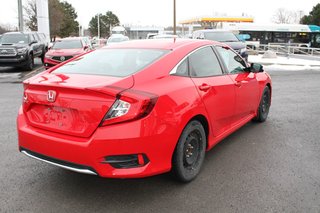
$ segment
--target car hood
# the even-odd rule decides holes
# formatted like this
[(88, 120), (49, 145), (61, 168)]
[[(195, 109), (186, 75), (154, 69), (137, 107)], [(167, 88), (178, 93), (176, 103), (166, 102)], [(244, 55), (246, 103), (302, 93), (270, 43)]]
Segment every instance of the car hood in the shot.
[(77, 55), (81, 54), (85, 52), (83, 49), (52, 49), (47, 52), (48, 55), (56, 56), (60, 56)]
[(237, 41), (233, 42), (225, 42), (221, 41), (221, 43), (224, 43), (231, 47), (232, 49), (237, 50), (245, 48), (246, 46), (244, 42)]
[(28, 45), (26, 44), (0, 44), (0, 48), (9, 48), (7, 47), (19, 48), (28, 47)]

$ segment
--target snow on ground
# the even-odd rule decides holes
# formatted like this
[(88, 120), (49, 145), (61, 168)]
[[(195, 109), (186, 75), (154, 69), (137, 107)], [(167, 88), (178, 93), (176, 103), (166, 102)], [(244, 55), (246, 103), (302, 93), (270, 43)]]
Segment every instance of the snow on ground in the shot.
[(320, 72), (320, 57), (319, 60), (310, 60), (293, 58), (280, 56), (277, 56), (277, 58), (262, 58), (262, 55), (250, 55), (248, 59), (249, 63), (259, 63), (263, 65), (266, 70), (270, 69), (275, 70), (288, 70), (292, 71), (311, 70), (319, 70)]

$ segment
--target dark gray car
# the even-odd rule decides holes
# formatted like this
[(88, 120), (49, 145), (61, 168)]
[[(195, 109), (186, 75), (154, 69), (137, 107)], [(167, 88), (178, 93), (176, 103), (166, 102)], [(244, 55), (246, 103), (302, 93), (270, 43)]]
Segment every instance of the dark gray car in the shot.
[(203, 39), (216, 41), (227, 44), (229, 46), (233, 49), (239, 54), (247, 61), (248, 57), (246, 46), (244, 42), (240, 41), (234, 33), (230, 31), (210, 29), (211, 30), (202, 30), (194, 31), (192, 37), (194, 39)]
[(0, 46), (0, 66), (7, 66), (22, 67), (27, 70), (32, 70), (34, 66), (34, 57), (40, 57), (43, 61), (45, 54), (47, 50), (45, 43), (37, 33), (33, 32), (21, 33), (23, 32), (10, 32), (2, 35)]

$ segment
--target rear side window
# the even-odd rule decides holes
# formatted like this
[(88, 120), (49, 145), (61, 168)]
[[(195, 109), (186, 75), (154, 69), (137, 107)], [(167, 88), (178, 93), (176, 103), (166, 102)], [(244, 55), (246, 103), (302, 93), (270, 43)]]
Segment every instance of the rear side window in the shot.
[(216, 56), (211, 47), (206, 47), (199, 50), (198, 50), (189, 56), (189, 63), (190, 75), (193, 77), (204, 77), (209, 76), (222, 75), (222, 69)]
[(132, 74), (141, 70), (155, 61), (168, 52), (168, 50), (148, 49), (99, 49), (74, 60), (57, 69), (52, 72), (55, 73), (63, 73), (67, 74), (70, 73), (96, 75), (102, 75), (118, 77), (124, 77)]

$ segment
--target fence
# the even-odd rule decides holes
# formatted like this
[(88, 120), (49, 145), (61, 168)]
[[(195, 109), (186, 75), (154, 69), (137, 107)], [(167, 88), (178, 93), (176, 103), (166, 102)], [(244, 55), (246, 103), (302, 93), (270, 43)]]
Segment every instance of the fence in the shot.
[(260, 44), (259, 46), (252, 46), (248, 45), (247, 47), (250, 53), (251, 52), (263, 53), (269, 50), (272, 51), (276, 52), (278, 54), (289, 54), (287, 55), (296, 54), (312, 56), (315, 56), (320, 57), (320, 48), (315, 48), (303, 47), (294, 45), (282, 44), (270, 44), (272, 43), (265, 45)]

